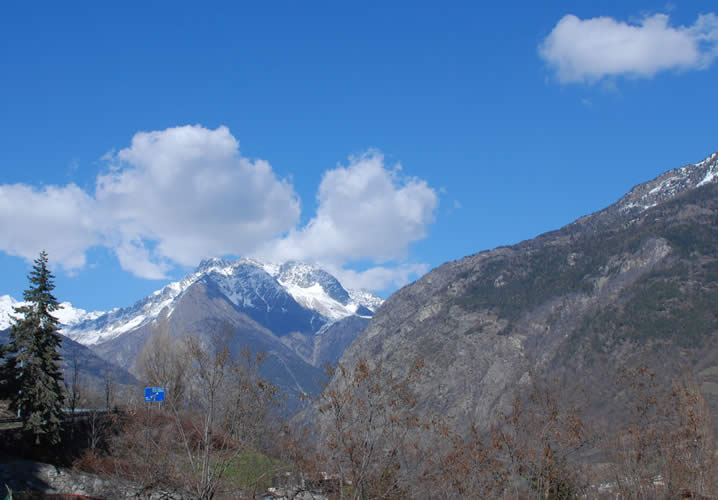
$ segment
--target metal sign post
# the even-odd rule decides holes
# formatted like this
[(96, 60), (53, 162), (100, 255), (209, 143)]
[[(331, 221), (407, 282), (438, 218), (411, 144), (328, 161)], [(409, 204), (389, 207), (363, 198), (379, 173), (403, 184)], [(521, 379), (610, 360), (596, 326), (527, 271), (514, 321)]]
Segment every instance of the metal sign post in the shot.
[(145, 387), (145, 401), (148, 403), (155, 402), (159, 402), (161, 410), (162, 403), (165, 399), (165, 387)]
[(165, 387), (145, 387), (145, 402), (160, 402), (165, 400)]
[(161, 402), (165, 400), (165, 387), (145, 387), (145, 401), (147, 404), (147, 417), (145, 426), (146, 442), (145, 448), (146, 460), (149, 461), (149, 436), (150, 418), (151, 402), (159, 402), (161, 407)]

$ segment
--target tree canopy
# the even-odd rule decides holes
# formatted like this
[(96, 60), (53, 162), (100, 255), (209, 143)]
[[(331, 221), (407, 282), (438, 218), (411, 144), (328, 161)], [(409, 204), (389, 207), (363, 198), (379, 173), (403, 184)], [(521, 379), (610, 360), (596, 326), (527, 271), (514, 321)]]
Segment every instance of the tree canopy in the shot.
[(61, 338), (58, 332), (58, 319), (51, 314), (60, 307), (52, 292), (55, 287), (54, 276), (47, 267), (48, 259), (47, 253), (43, 251), (35, 261), (32, 269), (28, 276), (30, 287), (23, 293), (25, 304), (13, 308), (10, 342), (6, 349), (6, 358), (3, 369), (4, 386), (10, 400), (10, 408), (18, 412), (22, 420), (24, 430), (33, 435), (37, 445), (43, 441), (49, 444), (57, 444), (60, 440), (63, 396), (62, 385), (62, 373), (59, 366), (60, 357), (58, 350), (61, 344)]

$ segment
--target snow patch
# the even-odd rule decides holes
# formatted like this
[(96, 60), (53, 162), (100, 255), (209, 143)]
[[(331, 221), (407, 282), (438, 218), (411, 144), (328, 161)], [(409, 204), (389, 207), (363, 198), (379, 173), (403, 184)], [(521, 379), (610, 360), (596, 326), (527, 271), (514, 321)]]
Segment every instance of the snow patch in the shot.
[[(714, 153), (698, 163), (686, 165), (673, 170), (655, 180), (656, 184), (649, 190), (648, 183), (637, 186), (621, 199), (618, 208), (621, 212), (637, 208), (643, 211), (674, 198), (687, 190), (699, 187), (714, 181), (718, 178), (718, 163), (716, 159), (718, 152)], [(670, 176), (659, 181), (660, 178), (670, 174)]]
[(350, 297), (352, 301), (360, 306), (363, 306), (370, 310), (370, 311), (375, 312), (378, 308), (385, 301), (373, 293), (369, 291), (365, 290), (353, 290), (349, 289), (351, 290), (347, 290)]
[[(384, 301), (370, 292), (347, 290), (349, 301), (336, 295), (337, 282), (332, 276), (318, 268), (302, 263), (289, 263), (284, 265), (262, 262), (256, 259), (243, 258), (233, 262), (215, 258), (202, 261), (195, 272), (187, 275), (180, 281), (171, 283), (130, 307), (103, 313), (92, 313), (78, 314), (65, 324), (69, 326), (63, 333), (79, 343), (90, 345), (108, 341), (154, 320), (166, 309), (170, 316), (180, 296), (192, 285), (202, 279), (210, 279), (233, 304), (245, 308), (272, 308), (272, 298), (265, 295), (274, 287), (281, 286), (301, 306), (316, 312), (333, 322), (356, 314), (362, 306), (373, 312)], [(342, 302), (332, 297), (322, 283), (333, 288), (335, 294)], [(252, 266), (257, 272), (238, 271), (242, 266)], [(307, 278), (317, 275), (321, 275), (320, 283)], [(248, 296), (249, 289), (253, 293)]]
[(353, 315), (356, 308), (352, 311), (349, 306), (344, 305), (330, 297), (318, 282), (309, 287), (302, 287), (290, 282), (285, 282), (280, 280), (279, 283), (294, 299), (298, 303), (304, 307), (318, 312), (322, 315), (334, 321)]
[(0, 296), (0, 330), (8, 329), (11, 325), (10, 314), (13, 314), (13, 307), (16, 307), (20, 305), (17, 301), (8, 295)]
[(715, 177), (715, 173), (711, 170), (706, 175), (697, 185), (697, 187), (699, 187), (710, 182), (712, 182)]
[[(103, 311), (95, 311), (89, 312), (83, 309), (73, 307), (70, 302), (63, 302), (59, 304), (59, 308), (51, 313), (57, 319), (60, 324), (60, 331), (64, 333), (63, 328), (70, 327), (86, 320), (93, 320), (106, 313)], [(11, 327), (11, 322), (10, 315), (15, 315), (14, 308), (23, 306), (28, 304), (26, 302), (18, 301), (8, 295), (0, 296), (0, 330)]]

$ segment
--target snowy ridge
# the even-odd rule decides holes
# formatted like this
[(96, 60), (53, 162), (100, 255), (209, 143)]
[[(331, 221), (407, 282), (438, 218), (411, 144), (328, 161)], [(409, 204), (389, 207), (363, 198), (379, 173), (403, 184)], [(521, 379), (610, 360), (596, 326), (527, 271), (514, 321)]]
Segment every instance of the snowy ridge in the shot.
[(63, 331), (66, 336), (82, 344), (89, 345), (109, 340), (140, 326), (156, 318), (164, 308), (170, 307), (175, 299), (191, 284), (186, 278), (179, 282), (173, 282), (149, 296), (139, 301), (133, 306), (127, 308), (115, 309), (99, 316), (87, 319), (71, 325)]
[[(173, 282), (154, 292), (149, 296), (139, 301), (130, 307), (113, 310), (102, 316), (74, 325), (64, 333), (74, 340), (86, 345), (91, 345), (107, 341), (150, 322), (159, 316), (166, 307), (168, 314), (172, 313), (174, 303), (184, 291), (199, 280), (210, 275), (215, 277), (226, 278), (231, 277), (233, 270), (241, 261), (234, 263), (220, 259), (214, 258), (202, 261), (195, 272), (188, 275), (178, 282)], [(231, 301), (236, 304), (240, 301), (229, 289), (223, 290)]]
[(104, 311), (87, 311), (83, 309), (73, 307), (70, 302), (60, 302), (60, 308), (52, 313), (59, 321), (61, 325), (66, 327), (74, 325), (87, 320), (93, 320), (107, 313)]
[(302, 287), (289, 282), (284, 282), (280, 280), (279, 282), (282, 286), (294, 299), (298, 303), (304, 307), (318, 312), (323, 316), (335, 321), (353, 315), (356, 311), (356, 307), (352, 310), (351, 306), (344, 305), (329, 296), (319, 283), (306, 287)]
[(385, 301), (373, 293), (367, 290), (353, 290), (349, 289), (348, 292), (350, 296), (352, 301), (359, 305), (363, 306), (369, 309), (370, 311), (375, 312), (378, 308)]
[(641, 212), (671, 199), (688, 190), (700, 187), (711, 182), (718, 180), (718, 151), (699, 162), (668, 171), (655, 179), (635, 187), (618, 202), (618, 209), (623, 212)]
[[(384, 300), (369, 291), (357, 291), (344, 289), (336, 278), (319, 267), (301, 262), (292, 261), (282, 264), (263, 262), (255, 259), (245, 258), (238, 262), (244, 262), (261, 268), (271, 276), (301, 305), (306, 308), (317, 312), (329, 319), (335, 321), (356, 314), (367, 317), (371, 315)], [(369, 311), (362, 311), (364, 307)]]
[[(73, 307), (70, 302), (62, 302), (59, 309), (52, 313), (58, 320), (61, 326), (66, 327), (74, 325), (87, 320), (92, 320), (101, 316), (106, 313), (102, 311), (97, 311), (89, 312), (83, 309)], [(11, 326), (10, 315), (15, 315), (13, 308), (22, 306), (27, 303), (19, 301), (8, 295), (4, 295), (0, 297), (0, 330), (3, 330)]]
[(355, 314), (369, 318), (375, 310), (383, 301), (375, 295), (368, 292), (357, 292), (344, 289), (336, 278), (320, 268), (305, 263), (293, 262), (288, 262), (278, 267), (276, 278), (279, 282), (296, 301), (305, 307), (316, 311), (328, 318), (335, 321)]
[(0, 296), (0, 330), (8, 329), (11, 325), (10, 314), (13, 314), (13, 308), (22, 305), (20, 303), (8, 295)]
[(370, 292), (346, 291), (332, 275), (317, 267), (302, 263), (290, 262), (283, 264), (266, 263), (255, 259), (243, 258), (233, 262), (216, 258), (203, 260), (194, 273), (189, 274), (180, 281), (171, 283), (128, 308), (116, 309), (107, 313), (87, 313), (85, 317), (78, 316), (76, 321), (66, 323), (68, 327), (63, 333), (78, 342), (89, 345), (105, 342), (153, 321), (164, 311), (170, 316), (177, 301), (189, 287), (200, 281), (213, 285), (230, 301), (241, 309), (265, 310), (268, 314), (275, 307), (284, 307), (281, 303), (288, 294), (300, 307), (317, 313), (325, 319), (320, 322), (326, 324), (354, 315), (368, 317), (384, 301)]

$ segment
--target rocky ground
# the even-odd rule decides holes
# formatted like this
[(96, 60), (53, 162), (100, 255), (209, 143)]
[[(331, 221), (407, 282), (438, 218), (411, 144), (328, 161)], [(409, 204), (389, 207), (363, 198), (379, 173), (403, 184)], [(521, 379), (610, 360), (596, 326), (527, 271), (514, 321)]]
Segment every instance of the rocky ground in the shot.
[[(41, 496), (65, 495), (93, 499), (135, 499), (140, 498), (148, 500), (190, 500), (192, 495), (182, 492), (145, 489), (131, 482), (102, 478), (96, 475), (75, 470), (57, 467), (53, 465), (35, 461), (18, 459), (0, 459), (0, 494), (4, 495), (9, 491), (13, 493), (28, 493)], [(328, 500), (325, 495), (308, 491), (297, 486), (273, 487), (260, 494), (261, 498), (276, 500), (292, 499), (303, 500)]]
[(174, 499), (191, 498), (177, 493), (161, 491), (147, 491), (132, 483), (128, 482), (103, 479), (95, 475), (57, 467), (53, 465), (27, 460), (13, 459), (0, 463), (0, 484), (5, 494), (9, 490), (15, 493), (23, 492), (40, 493), (46, 495), (56, 495), (61, 494), (82, 496), (86, 498), (110, 498), (114, 499), (131, 498), (156, 499)]

